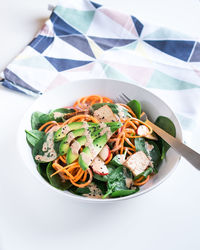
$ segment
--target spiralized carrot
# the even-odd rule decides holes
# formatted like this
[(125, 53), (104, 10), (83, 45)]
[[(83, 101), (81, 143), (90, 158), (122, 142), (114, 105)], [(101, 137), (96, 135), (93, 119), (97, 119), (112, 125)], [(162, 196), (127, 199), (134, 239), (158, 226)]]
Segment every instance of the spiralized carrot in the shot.
[(113, 102), (110, 98), (106, 97), (103, 97), (103, 103), (113, 103)]
[(73, 106), (76, 108), (77, 106), (81, 109), (85, 109), (92, 105), (96, 103), (100, 103), (107, 102), (111, 103), (113, 102), (110, 98), (99, 96), (101, 95), (92, 95), (88, 96), (82, 97), (75, 102)]
[(135, 146), (130, 142), (129, 138), (126, 138), (125, 136), (125, 141), (130, 145), (132, 149), (135, 149)]
[[(149, 133), (147, 134), (151, 134), (152, 132), (152, 128), (143, 122), (138, 119), (134, 117), (130, 118), (129, 118), (125, 121), (123, 126), (118, 131), (117, 137), (116, 135), (112, 136), (109, 142), (114, 142), (114, 146), (111, 152), (116, 152), (119, 150), (120, 150), (120, 154), (123, 154), (125, 148), (124, 145), (125, 142), (130, 146), (131, 150), (135, 152), (135, 147), (133, 139), (135, 138), (142, 137), (144, 136), (140, 136), (136, 135), (138, 126), (141, 124), (145, 125), (149, 129)], [(130, 156), (131, 154), (131, 153), (129, 149), (127, 152)]]
[[(62, 172), (60, 172), (58, 173), (61, 178), (62, 182), (66, 182), (64, 181), (69, 180), (68, 176), (67, 176)], [(59, 170), (63, 169), (62, 168), (62, 166), (61, 166), (58, 164), (59, 165), (54, 165), (54, 167), (52, 166), (56, 171)], [(54, 162), (54, 163), (58, 163), (59, 160), (58, 157)]]
[(46, 128), (44, 131), (46, 133), (53, 127), (57, 125), (55, 124), (51, 124), (47, 127)]
[(128, 147), (124, 147), (125, 151), (126, 149), (128, 153), (128, 150), (133, 151), (135, 151), (135, 148)]
[[(147, 135), (151, 134), (153, 131), (151, 127), (149, 125), (142, 121), (136, 118), (130, 118), (125, 122), (125, 126), (124, 124), (125, 128), (127, 125), (131, 125), (132, 127), (137, 129), (137, 126), (136, 128), (134, 123), (139, 122), (139, 124), (145, 125), (149, 130), (149, 131)], [(142, 135), (140, 136), (133, 136), (133, 138), (135, 138), (144, 137)]]
[(54, 125), (52, 126), (57, 125), (59, 124), (55, 121), (50, 121), (48, 122), (47, 122), (41, 126), (38, 130), (41, 131), (48, 125)]
[[(64, 167), (59, 164), (60, 165), (59, 170), (58, 170), (51, 175), (51, 177), (59, 173), (59, 172), (63, 172), (64, 171), (68, 168), (68, 170), (72, 168), (70, 167), (75, 167), (79, 164), (76, 162), (74, 163), (73, 163), (69, 165), (67, 165)], [(52, 167), (56, 166), (58, 166), (57, 163), (58, 165), (58, 161), (56, 160), (55, 160), (52, 165)]]
[(85, 182), (87, 177), (87, 171), (85, 171), (81, 179), (80, 180), (80, 181)]
[[(68, 170), (64, 169), (63, 167), (57, 163), (53, 163), (52, 165), (53, 169), (55, 167), (61, 167), (63, 168), (61, 168), (56, 172), (60, 172), (62, 171), (70, 178), (68, 179), (73, 178), (71, 179), (75, 178), (70, 174)], [(51, 177), (55, 175), (56, 171), (55, 173), (51, 175)]]
[(93, 176), (92, 170), (89, 168), (86, 170), (89, 174), (89, 180), (86, 182), (82, 184), (79, 184), (75, 182), (72, 180), (70, 180), (73, 185), (79, 187), (79, 188), (83, 188), (83, 187), (87, 186), (92, 182)]
[(81, 104), (81, 101), (85, 98), (83, 97), (82, 97), (76, 101), (73, 106), (75, 107), (78, 106), (79, 108), (83, 108)]
[[(141, 181), (141, 177), (140, 178), (134, 181), (134, 186), (140, 186), (146, 184), (149, 180), (150, 179), (150, 175), (147, 176), (147, 178), (144, 181), (140, 182)], [(143, 176), (142, 177), (143, 177)], [(143, 178), (142, 179), (143, 179)]]
[(66, 157), (65, 157), (62, 155), (61, 154), (58, 158), (65, 164), (66, 164)]
[[(57, 174), (64, 173), (67, 177), (68, 178), (64, 177), (67, 181), (68, 180), (74, 185), (78, 187), (84, 187), (90, 184), (92, 180), (93, 176), (92, 172), (89, 168), (85, 171), (81, 168), (78, 162), (75, 162), (69, 165), (64, 166), (64, 167), (59, 164), (58, 161), (59, 160), (55, 160), (52, 165), (53, 168), (57, 170), (57, 171), (53, 173), (50, 177), (52, 177)], [(89, 179), (90, 180), (86, 181), (88, 173), (89, 173)], [(62, 161), (62, 157), (59, 156), (58, 158)], [(78, 183), (76, 182), (80, 181), (83, 183)]]
[(84, 170), (80, 168), (75, 176), (74, 175), (73, 181), (76, 182), (81, 179), (82, 176), (84, 172)]

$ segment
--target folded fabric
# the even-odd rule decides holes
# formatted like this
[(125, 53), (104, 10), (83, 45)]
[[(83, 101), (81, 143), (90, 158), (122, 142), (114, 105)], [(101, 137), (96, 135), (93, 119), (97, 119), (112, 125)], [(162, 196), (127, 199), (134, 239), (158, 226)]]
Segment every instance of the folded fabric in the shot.
[(70, 81), (89, 78), (106, 78), (122, 80), (140, 85), (149, 88), (167, 102), (176, 112), (182, 122), (184, 128), (191, 126), (194, 117), (200, 117), (199, 105), (200, 93), (200, 43), (194, 38), (178, 32), (149, 24), (141, 23), (136, 17), (113, 10), (96, 3), (86, 0), (70, 0), (66, 1), (62, 1), (56, 6), (51, 15), (49, 20), (43, 26), (39, 33), (25, 49), (7, 67), (0, 76), (3, 78), (2, 84), (8, 88), (32, 95), (35, 94), (41, 94), (47, 90), (56, 86)]

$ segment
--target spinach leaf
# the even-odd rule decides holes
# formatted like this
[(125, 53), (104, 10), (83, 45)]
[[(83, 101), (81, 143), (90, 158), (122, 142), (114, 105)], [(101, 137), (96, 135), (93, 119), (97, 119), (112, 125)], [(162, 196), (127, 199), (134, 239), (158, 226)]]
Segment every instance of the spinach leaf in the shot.
[(152, 163), (153, 163), (154, 168), (154, 172), (156, 172), (157, 173), (159, 169), (159, 166), (162, 160), (161, 159), (161, 155), (160, 150), (156, 142), (151, 140), (149, 140), (145, 142), (153, 146), (153, 148), (149, 151), (148, 152), (149, 155)]
[(37, 165), (37, 169), (41, 176), (48, 182), (49, 182), (49, 180), (46, 173), (47, 165), (46, 163), (38, 163)]
[(103, 199), (104, 199), (109, 196), (114, 198), (115, 197), (120, 197), (132, 194), (140, 190), (138, 189), (140, 188), (129, 189), (127, 188), (126, 183), (126, 177), (125, 173), (124, 168), (123, 166), (119, 166), (119, 167), (112, 171), (108, 179), (107, 188), (108, 188), (106, 193), (103, 197)]
[(33, 130), (35, 130), (40, 129), (38, 128), (42, 125), (39, 119), (40, 117), (43, 113), (39, 112), (34, 112), (33, 114), (32, 112), (31, 119), (31, 126)]
[(40, 155), (42, 154), (43, 156), (44, 152), (42, 150), (43, 145), (46, 140), (47, 136), (46, 134), (45, 136), (40, 139), (35, 145), (32, 151), (32, 154), (34, 159), (36, 163), (40, 163), (37, 161), (36, 162), (36, 158), (35, 160), (36, 155)]
[(120, 190), (128, 190), (128, 188), (126, 186), (126, 177), (123, 170), (123, 166), (120, 166), (113, 170), (109, 176), (107, 184), (107, 193), (102, 197), (105, 198), (110, 195), (114, 192)]
[[(175, 137), (176, 135), (176, 130), (175, 126), (172, 121), (168, 118), (163, 116), (160, 116), (156, 119), (155, 124), (156, 125), (171, 135)], [(163, 140), (163, 139), (159, 137), (159, 142), (158, 140), (161, 150), (161, 158), (163, 161), (164, 157), (165, 159), (166, 153), (170, 147), (168, 143)]]
[[(65, 114), (75, 112), (75, 110), (74, 109), (60, 108), (49, 112), (50, 113), (45, 114), (45, 113), (38, 112), (34, 112), (31, 117), (31, 125), (33, 130), (39, 129), (40, 126), (47, 122), (52, 121), (62, 122), (63, 121), (63, 117)], [(58, 116), (56, 116), (55, 112), (56, 113), (62, 113)]]
[(131, 170), (125, 167), (124, 167), (123, 171), (124, 169), (124, 174), (126, 178), (130, 178), (133, 179), (133, 175), (131, 171), (129, 171)]
[(33, 147), (35, 147), (36, 143), (42, 138), (44, 137), (45, 133), (45, 132), (37, 130), (29, 130), (31, 131), (25, 130), (26, 134), (26, 138), (29, 144)]
[(148, 152), (146, 148), (145, 141), (145, 139), (141, 137), (139, 138), (135, 138), (134, 143), (135, 141), (136, 152), (141, 151), (143, 151), (148, 157)]
[(46, 114), (44, 114), (40, 115), (39, 120), (41, 124), (43, 124), (47, 122), (52, 121), (62, 122), (63, 120), (64, 115), (70, 113), (75, 112), (75, 110), (73, 109), (61, 108), (57, 108), (59, 109), (56, 109)]
[(44, 124), (50, 121), (56, 120), (54, 118), (54, 117), (53, 113), (48, 113), (50, 114), (44, 114), (40, 115), (39, 120), (40, 124)]
[[(44, 152), (43, 150), (43, 146), (45, 142), (47, 142), (47, 139), (49, 135), (50, 137), (50, 132), (49, 134), (45, 134), (35, 145), (32, 151), (32, 154), (34, 159), (36, 163), (42, 162), (44, 161), (39, 160), (37, 160), (34, 158), (38, 155), (44, 155), (47, 151)], [(58, 146), (55, 142), (54, 145), (54, 149), (56, 153), (53, 158), (52, 160), (52, 156), (50, 156), (50, 152), (48, 156), (46, 157), (50, 158), (46, 161), (45, 162), (49, 162), (55, 159), (58, 157), (58, 153), (57, 153), (59, 150), (59, 144)], [(48, 144), (48, 142), (47, 145), (47, 150), (49, 149)]]
[(80, 195), (85, 194), (89, 194), (90, 193), (90, 189), (88, 187), (84, 187), (82, 188), (78, 188), (74, 191), (75, 193)]
[(76, 193), (77, 187), (73, 185), (67, 190), (70, 192), (74, 194)]
[(126, 104), (132, 109), (132, 110), (135, 114), (138, 119), (140, 119), (141, 111), (141, 106), (140, 102), (139, 102), (136, 100), (132, 100)]
[(102, 194), (105, 194), (107, 190), (107, 184), (104, 182), (100, 181), (96, 179), (93, 180), (96, 185), (102, 192)]
[[(49, 119), (51, 119), (48, 121), (53, 120), (58, 122), (62, 122), (64, 120), (63, 118), (66, 114), (70, 113), (74, 113), (76, 111), (73, 109), (63, 108), (59, 108), (57, 109), (56, 109), (52, 111), (47, 115), (49, 115)], [(47, 116), (46, 119), (48, 118)]]
[[(161, 161), (161, 156), (159, 148), (155, 141), (149, 140), (147, 141), (143, 138), (135, 138), (135, 143), (136, 151), (143, 151), (150, 159), (152, 163), (154, 168), (154, 172), (158, 172), (158, 168)], [(148, 144), (153, 146), (151, 150), (148, 150)]]
[(67, 180), (64, 183), (61, 178), (58, 174), (57, 174), (51, 177), (51, 176), (55, 171), (52, 166), (52, 162), (50, 162), (47, 167), (46, 170), (46, 174), (51, 185), (58, 189), (62, 190), (66, 190), (70, 188), (72, 186), (71, 182)]
[(117, 197), (121, 197), (130, 195), (135, 193), (139, 191), (139, 187), (134, 187), (134, 189), (120, 190), (115, 191), (110, 194), (110, 197), (114, 198)]
[(50, 113), (54, 113), (57, 112), (65, 114), (70, 113), (72, 113), (76, 111), (73, 109), (63, 108), (59, 108), (54, 110)]

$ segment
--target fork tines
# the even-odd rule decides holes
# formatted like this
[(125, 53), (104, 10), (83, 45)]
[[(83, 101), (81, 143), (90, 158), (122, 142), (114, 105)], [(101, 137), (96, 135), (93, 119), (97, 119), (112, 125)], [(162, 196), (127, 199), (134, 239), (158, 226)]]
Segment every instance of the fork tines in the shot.
[(123, 94), (120, 94), (118, 98), (115, 100), (119, 100), (116, 102), (122, 102), (122, 101), (126, 103), (130, 101), (131, 100), (126, 94), (122, 93)]

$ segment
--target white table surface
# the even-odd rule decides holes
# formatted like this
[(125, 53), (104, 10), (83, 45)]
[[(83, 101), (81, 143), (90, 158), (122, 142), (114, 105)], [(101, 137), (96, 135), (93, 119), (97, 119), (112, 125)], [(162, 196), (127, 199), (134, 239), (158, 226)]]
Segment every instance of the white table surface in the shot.
[[(29, 173), (18, 154), (16, 146), (16, 133), (21, 117), (28, 107), (34, 102), (34, 98), (14, 92), (0, 86), (0, 112), (1, 116), (0, 129), (0, 154), (1, 158), (0, 169), (0, 250), (26, 250), (85, 249), (89, 250), (112, 249), (119, 250), (123, 249), (152, 250), (178, 250), (196, 250), (200, 249), (199, 231), (200, 221), (200, 173), (183, 159), (174, 174), (161, 185), (149, 193), (131, 200), (110, 204), (94, 204), (82, 203), (68, 199), (44, 186)], [(23, 47), (28, 43), (44, 21), (50, 14), (47, 10), (48, 3), (54, 3), (54, 0), (31, 0), (27, 1), (23, 0), (14, 1), (13, 0), (1, 1), (0, 28), (1, 32), (0, 45), (0, 72), (9, 61), (16, 56)], [(121, 1), (111, 0), (99, 0), (100, 3), (105, 3), (110, 6), (114, 6), (128, 12), (132, 13), (142, 20), (154, 22), (198, 37), (200, 33), (200, 2), (196, 0), (185, 1), (179, 0), (158, 1), (154, 0), (125, 0)], [(200, 152), (199, 134), (194, 130), (188, 144)]]

